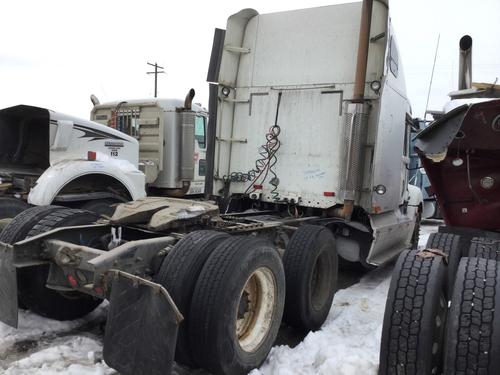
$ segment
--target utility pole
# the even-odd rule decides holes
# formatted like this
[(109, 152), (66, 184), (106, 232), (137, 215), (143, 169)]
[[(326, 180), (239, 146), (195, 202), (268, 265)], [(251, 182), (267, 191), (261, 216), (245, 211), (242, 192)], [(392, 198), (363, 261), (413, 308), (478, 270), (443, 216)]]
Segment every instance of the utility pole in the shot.
[(154, 66), (155, 69), (154, 72), (147, 72), (147, 74), (154, 74), (154, 96), (156, 99), (157, 95), (157, 78), (158, 74), (162, 73), (166, 73), (162, 70), (160, 71), (157, 69), (164, 69), (164, 68), (160, 66), (155, 62), (154, 64), (147, 62), (148, 65), (153, 66)]

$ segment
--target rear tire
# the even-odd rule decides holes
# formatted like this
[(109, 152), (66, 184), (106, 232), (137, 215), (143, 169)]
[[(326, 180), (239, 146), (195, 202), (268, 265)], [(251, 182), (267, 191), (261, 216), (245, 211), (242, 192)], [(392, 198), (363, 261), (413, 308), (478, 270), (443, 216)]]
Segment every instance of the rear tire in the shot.
[(54, 211), (64, 209), (64, 207), (56, 206), (34, 206), (22, 212), (13, 219), (4, 229), (0, 234), (0, 242), (12, 244), (27, 238), (29, 232), (35, 224), (45, 216)]
[(461, 239), (459, 235), (448, 233), (432, 233), (428, 239), (426, 247), (428, 249), (435, 249), (440, 250), (448, 256), (447, 279), (447, 295), (451, 298), (453, 291), (457, 269), (461, 258), (462, 258), (462, 251), (460, 245)]
[(330, 230), (324, 227), (315, 225), (303, 225), (296, 230), (292, 236), (283, 256), (283, 262), (286, 280), (286, 294), (284, 314), (283, 318), (286, 323), (295, 328), (306, 331), (314, 331), (319, 329), (325, 321), (329, 313), (337, 286), (338, 270), (338, 259), (333, 235)]
[(0, 198), (0, 233), (4, 229), (13, 218), (25, 210), (29, 208), (28, 204), (20, 199), (14, 198), (4, 197), (6, 198)]
[[(18, 297), (21, 305), (39, 315), (56, 320), (72, 320), (85, 316), (96, 308), (102, 301), (82, 293), (77, 292), (61, 293), (45, 287), (50, 265), (41, 265), (17, 269)], [(0, 241), (12, 244), (21, 240), (41, 234), (56, 228), (75, 225), (91, 224), (98, 218), (96, 214), (87, 211), (51, 206), (34, 207), (25, 211), (16, 217), (5, 229), (0, 236)]]
[(500, 274), (498, 264), (495, 260), (476, 258), (462, 258), (459, 266), (453, 295), (449, 312), (446, 336), (447, 343), (445, 357), (445, 375), (460, 374), (480, 374), (491, 375), (500, 373)]
[(446, 291), (446, 268), (443, 257), (438, 256), (420, 257), (420, 251), (408, 250), (400, 254), (393, 272), (386, 304), (382, 334), (379, 375), (402, 375), (441, 374), (442, 362), (443, 339), (447, 308)]
[(242, 375), (261, 365), (266, 358), (276, 338), (281, 322), (285, 296), (285, 281), (283, 267), (276, 249), (266, 241), (247, 236), (228, 238), (215, 249), (208, 259), (197, 281), (191, 304), (189, 319), (189, 337), (195, 363), (215, 374)]
[(470, 257), (474, 257), (488, 259), (492, 259), (500, 262), (500, 244), (497, 240), (493, 240), (483, 237), (474, 237), (471, 241), (469, 250), (468, 255)]
[(165, 258), (155, 279), (156, 282), (164, 286), (183, 315), (185, 319), (179, 327), (176, 346), (175, 360), (180, 363), (190, 366), (194, 366), (188, 336), (188, 329), (190, 321), (189, 316), (191, 301), (197, 280), (204, 265), (207, 259), (210, 255), (220, 243), (230, 236), (224, 233), (213, 231), (196, 231), (188, 234), (183, 238), (173, 247)]

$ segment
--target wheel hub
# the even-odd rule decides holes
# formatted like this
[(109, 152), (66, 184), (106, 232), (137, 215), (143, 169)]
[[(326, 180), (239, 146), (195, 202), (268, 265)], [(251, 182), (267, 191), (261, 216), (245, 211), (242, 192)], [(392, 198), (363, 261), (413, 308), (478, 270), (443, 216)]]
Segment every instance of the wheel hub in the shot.
[(265, 267), (260, 267), (251, 274), (243, 287), (237, 309), (237, 317), (235, 327), (236, 334), (240, 347), (247, 352), (252, 352), (256, 350), (264, 340), (272, 324), (275, 303), (277, 299), (277, 288), (274, 276), (270, 269)]

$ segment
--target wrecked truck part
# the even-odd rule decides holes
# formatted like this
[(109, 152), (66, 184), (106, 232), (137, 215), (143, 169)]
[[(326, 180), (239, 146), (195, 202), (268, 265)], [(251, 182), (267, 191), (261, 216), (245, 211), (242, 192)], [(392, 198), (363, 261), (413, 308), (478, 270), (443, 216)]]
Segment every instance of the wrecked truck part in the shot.
[(500, 143), (500, 98), (477, 103), (460, 106), (436, 121), (416, 136), (416, 148), (430, 181), (443, 215), (444, 221), (448, 226), (473, 228), (494, 231), (500, 229), (500, 219), (498, 212), (500, 205), (500, 151), (498, 147)]
[(247, 236), (235, 236), (226, 240), (216, 248), (207, 261), (198, 279), (191, 303), (189, 333), (194, 359), (200, 366), (215, 374), (246, 374), (253, 369), (259, 367), (267, 356), (276, 338), (282, 317), (285, 295), (285, 281), (283, 267), (276, 249), (266, 241)]

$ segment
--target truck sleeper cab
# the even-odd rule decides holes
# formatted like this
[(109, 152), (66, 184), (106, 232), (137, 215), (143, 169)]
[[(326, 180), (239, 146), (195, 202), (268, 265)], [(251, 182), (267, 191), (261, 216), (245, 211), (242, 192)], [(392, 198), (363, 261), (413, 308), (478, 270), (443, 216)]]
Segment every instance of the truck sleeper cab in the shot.
[(300, 216), (317, 215), (336, 233), (338, 255), (350, 261), (359, 261), (365, 264), (379, 265), (395, 256), (415, 238), (414, 234), (422, 204), (421, 191), (408, 183), (409, 147), (411, 125), (410, 106), (406, 96), (404, 76), (395, 38), (384, 2), (376, 1), (373, 6), (366, 65), (366, 77), (362, 84), (363, 100), (354, 100), (355, 72), (360, 23), (361, 3), (356, 3), (261, 15), (249, 8), (229, 17), (227, 29), (216, 35), (208, 80), (214, 84), (211, 117), (217, 123), (209, 141), (214, 143), (214, 152), (210, 157), (213, 167), (208, 177), (213, 179), (206, 191), (225, 205), (227, 213), (251, 208), (274, 209)]

